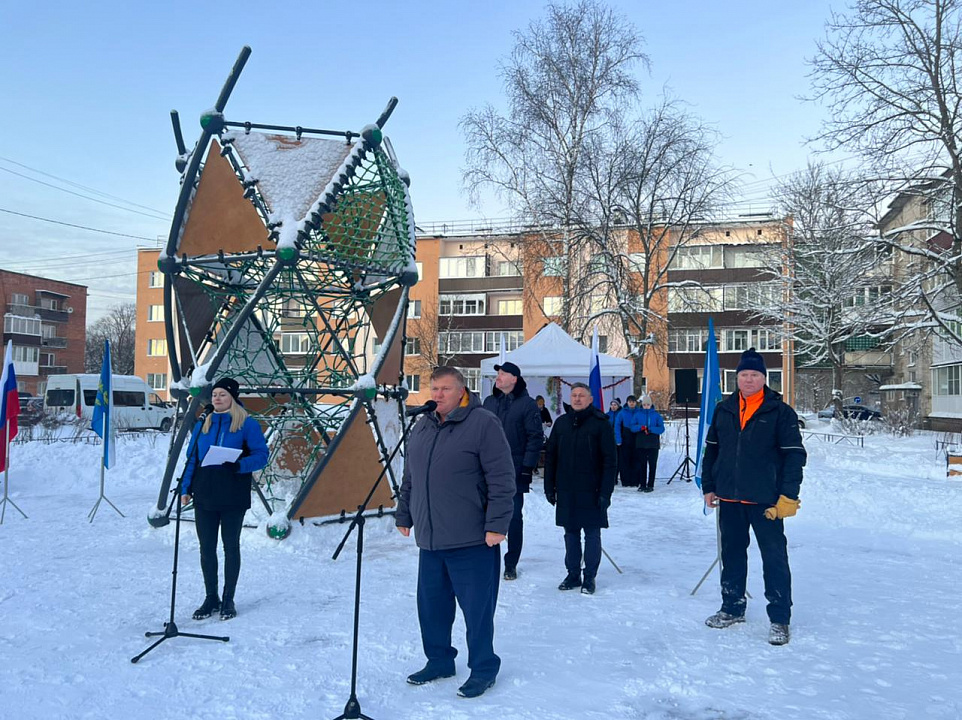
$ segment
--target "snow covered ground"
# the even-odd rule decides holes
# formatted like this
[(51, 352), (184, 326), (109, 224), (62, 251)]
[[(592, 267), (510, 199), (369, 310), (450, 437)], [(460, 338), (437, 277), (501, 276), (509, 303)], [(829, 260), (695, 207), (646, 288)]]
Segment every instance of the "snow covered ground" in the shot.
[[(561, 533), (537, 483), (526, 504), (526, 544), (517, 582), (502, 583), (495, 643), (504, 664), (496, 686), (476, 701), (456, 698), (456, 688), (467, 677), (462, 624), (455, 625), (456, 645), (462, 649), (457, 677), (415, 689), (403, 679), (423, 664), (415, 611), (417, 550), (394, 530), (392, 518), (368, 522), (365, 540), (358, 694), (364, 713), (380, 720), (408, 718), (498, 719), (611, 718), (735, 719), (962, 718), (962, 642), (959, 629), (962, 481), (947, 480), (931, 434), (908, 438), (868, 437), (864, 449), (807, 441), (810, 457), (799, 516), (787, 521), (795, 600), (790, 646), (769, 647), (759, 560), (752, 547), (748, 623), (725, 631), (709, 630), (702, 621), (719, 607), (717, 571), (694, 597), (689, 593), (715, 557), (714, 517), (704, 517), (694, 484), (663, 484), (679, 461), (675, 443), (663, 450), (658, 484), (653, 495), (618, 487), (603, 544), (624, 574), (604, 560), (595, 597), (555, 589), (564, 574)], [(26, 521), (9, 507), (0, 530), (0, 718), (332, 718), (343, 711), (350, 687), (355, 544), (353, 538), (337, 562), (330, 559), (347, 526), (297, 526), (287, 541), (271, 541), (261, 529), (245, 530), (236, 620), (193, 622), (189, 615), (203, 597), (193, 525), (184, 524), (176, 621), (182, 631), (230, 635), (229, 644), (180, 637), (167, 641), (134, 666), (129, 659), (148, 646), (144, 631), (161, 630), (168, 615), (174, 526), (153, 530), (144, 519), (156, 498), (166, 447), (163, 440), (126, 437), (118, 448), (119, 466), (107, 474), (107, 494), (128, 517), (122, 518), (103, 505), (92, 525), (85, 519), (99, 492), (99, 446), (31, 443), (12, 447), (11, 496), (30, 517)]]

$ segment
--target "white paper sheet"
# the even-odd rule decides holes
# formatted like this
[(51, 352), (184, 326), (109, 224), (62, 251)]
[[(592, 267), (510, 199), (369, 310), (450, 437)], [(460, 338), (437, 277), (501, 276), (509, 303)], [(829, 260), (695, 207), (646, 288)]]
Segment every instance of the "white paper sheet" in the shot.
[(229, 462), (234, 462), (239, 458), (242, 450), (240, 449), (214, 445), (210, 447), (202, 462), (202, 466), (218, 465)]

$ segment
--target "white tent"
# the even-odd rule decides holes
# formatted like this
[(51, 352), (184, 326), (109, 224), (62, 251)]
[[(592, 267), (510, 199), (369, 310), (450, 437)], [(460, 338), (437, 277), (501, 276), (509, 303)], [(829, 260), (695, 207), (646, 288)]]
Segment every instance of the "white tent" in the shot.
[[(577, 342), (556, 323), (550, 323), (539, 331), (537, 335), (515, 350), (504, 354), (504, 360), (512, 362), (520, 368), (531, 396), (543, 395), (553, 416), (561, 412), (561, 402), (567, 402), (570, 395), (570, 384), (578, 381), (587, 383), (591, 357), (591, 349)], [(600, 353), (600, 359), (603, 393), (605, 404), (617, 397), (623, 402), (632, 391), (633, 366), (632, 361)], [(494, 365), (500, 363), (499, 356), (482, 360), (481, 367), (484, 395), (490, 394), (495, 374)]]

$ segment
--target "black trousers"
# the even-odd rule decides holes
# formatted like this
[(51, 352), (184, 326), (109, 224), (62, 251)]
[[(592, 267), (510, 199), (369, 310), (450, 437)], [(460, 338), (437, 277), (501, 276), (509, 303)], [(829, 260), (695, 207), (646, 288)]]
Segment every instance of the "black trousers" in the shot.
[(246, 509), (212, 510), (195, 507), (194, 512), (196, 529), (200, 548), (200, 559), (207, 597), (218, 597), (218, 573), (217, 540), (219, 529), (224, 551), (224, 581), (223, 600), (233, 600), (241, 566), (240, 539)]
[(655, 482), (659, 450), (658, 446), (653, 448), (637, 448), (635, 451), (638, 459), (639, 471), (639, 484), (643, 483), (647, 473), (647, 488), (653, 488)]
[(641, 464), (640, 451), (635, 446), (635, 434), (627, 431), (623, 431), (623, 440), (618, 453), (618, 465), (622, 486), (637, 486), (641, 484), (642, 467)]
[(584, 579), (595, 579), (600, 565), (602, 553), (601, 536), (601, 527), (583, 528), (577, 525), (564, 525), (565, 551), (565, 565), (569, 576), (575, 577), (581, 575), (582, 552), (581, 533), (584, 532)]
[(461, 608), (465, 621), (468, 651), (468, 664), (473, 678), (494, 679), (498, 673), (502, 662), (493, 649), (494, 618), (499, 588), (501, 563), (500, 546), (489, 547), (484, 544), (475, 546), (449, 550), (420, 550), (417, 591), (417, 605), (423, 648), (429, 667), (454, 672), (457, 651), (452, 644), (452, 631), (457, 603)]
[(747, 551), (750, 543), (749, 528), (753, 531), (762, 556), (765, 596), (768, 601), (767, 612), (771, 623), (789, 624), (791, 616), (791, 578), (783, 520), (769, 520), (763, 515), (767, 506), (723, 501), (719, 505), (719, 523), (721, 535), (721, 576), (722, 610), (732, 615), (741, 616), (745, 614), (746, 602), (745, 596), (748, 567)]
[(523, 515), (524, 493), (520, 492), (516, 492), (514, 499), (514, 510), (507, 536), (507, 550), (504, 557), (504, 565), (506, 569), (516, 567), (521, 555), (523, 544)]

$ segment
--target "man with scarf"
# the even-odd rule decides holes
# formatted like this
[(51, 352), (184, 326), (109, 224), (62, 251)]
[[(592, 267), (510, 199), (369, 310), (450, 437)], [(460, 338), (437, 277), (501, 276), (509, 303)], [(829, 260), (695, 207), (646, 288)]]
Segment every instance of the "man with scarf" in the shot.
[(768, 642), (774, 645), (784, 645), (790, 640), (791, 578), (783, 519), (795, 515), (800, 505), (799, 490), (807, 455), (803, 446), (795, 411), (782, 401), (781, 396), (766, 386), (767, 372), (763, 357), (751, 348), (742, 354), (737, 370), (738, 390), (717, 405), (707, 437), (702, 478), (705, 504), (719, 511), (722, 608), (704, 622), (711, 628), (722, 629), (745, 621), (749, 531), (753, 530), (762, 558), (767, 613), (771, 624)]
[(510, 447), (516, 475), (516, 489), (513, 514), (507, 537), (507, 550), (504, 557), (504, 579), (509, 581), (517, 579), (517, 566), (523, 546), (523, 514), (524, 494), (529, 492), (534, 470), (537, 466), (544, 439), (540, 412), (536, 402), (528, 394), (526, 383), (518, 366), (510, 361), (494, 366), (497, 376), (492, 394), (484, 400), (483, 407), (498, 417)]

